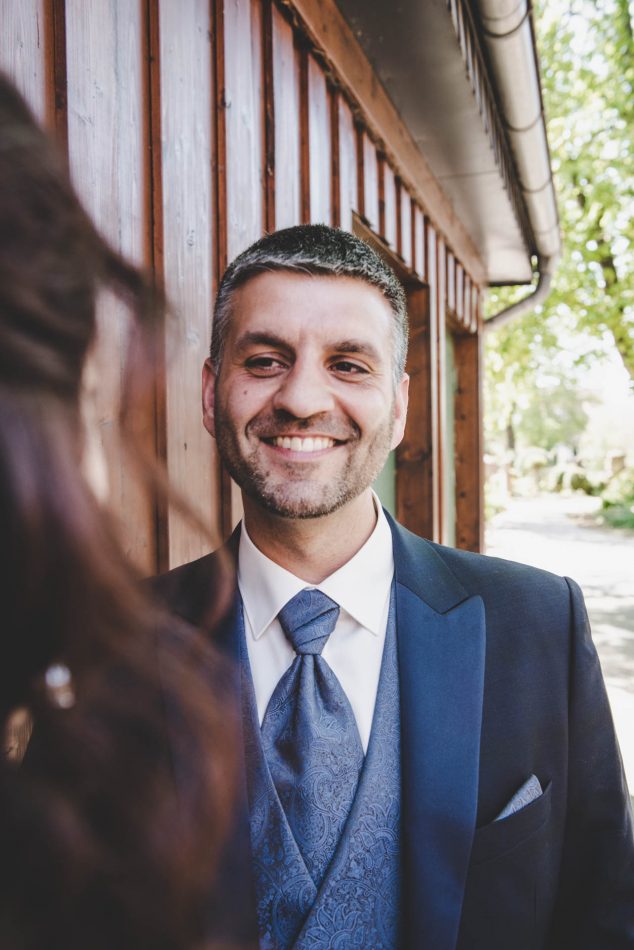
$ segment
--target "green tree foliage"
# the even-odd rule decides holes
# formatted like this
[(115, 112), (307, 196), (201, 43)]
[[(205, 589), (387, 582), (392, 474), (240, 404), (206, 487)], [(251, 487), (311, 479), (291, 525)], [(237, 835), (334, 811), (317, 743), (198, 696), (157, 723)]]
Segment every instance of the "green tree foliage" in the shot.
[(553, 313), (569, 313), (576, 317), (578, 327), (599, 336), (612, 338), (632, 379), (634, 376), (634, 52), (631, 13), (628, 0), (542, 0), (536, 20), (548, 130), (559, 200), (564, 251), (552, 294), (544, 309), (546, 317)]
[[(541, 64), (543, 94), (561, 223), (563, 254), (546, 304), (502, 329), (486, 334), (487, 426), (489, 437), (507, 435), (507, 445), (515, 437), (509, 426), (521, 432), (529, 405), (540, 397), (545, 414), (556, 391), (574, 392), (579, 365), (615, 346), (634, 383), (634, 40), (632, 30), (634, 3), (627, 0), (539, 0), (534, 13)], [(489, 315), (526, 293), (504, 289), (490, 294), (487, 309)], [(538, 435), (526, 416), (526, 437)], [(574, 442), (575, 423), (569, 416), (568, 437)], [(570, 341), (577, 336), (584, 342), (570, 347)], [(583, 426), (583, 413), (578, 413), (577, 424)], [(552, 440), (544, 434), (541, 444)]]

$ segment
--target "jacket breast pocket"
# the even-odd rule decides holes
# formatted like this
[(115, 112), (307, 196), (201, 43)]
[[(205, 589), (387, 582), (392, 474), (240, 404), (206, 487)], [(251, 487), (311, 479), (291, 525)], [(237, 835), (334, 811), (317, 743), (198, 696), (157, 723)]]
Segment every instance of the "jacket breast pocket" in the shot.
[(551, 793), (552, 783), (549, 782), (544, 791), (539, 797), (508, 817), (490, 823), (476, 830), (471, 855), (471, 866), (483, 863), (509, 852), (519, 846), (537, 832), (549, 819), (551, 807)]
[(548, 783), (542, 795), (510, 816), (490, 823), (476, 830), (474, 838), (465, 891), (458, 950), (536, 950), (543, 947), (550, 911), (548, 875), (551, 823), (551, 783)]

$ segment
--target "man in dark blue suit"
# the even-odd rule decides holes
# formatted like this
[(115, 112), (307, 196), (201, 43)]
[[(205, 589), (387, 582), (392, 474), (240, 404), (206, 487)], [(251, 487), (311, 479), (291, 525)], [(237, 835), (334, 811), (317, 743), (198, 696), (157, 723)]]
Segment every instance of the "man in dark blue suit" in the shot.
[[(320, 226), (304, 226), (266, 236), (238, 257), (224, 275), (216, 306), (212, 348), (203, 379), (204, 424), (216, 439), (224, 463), (243, 492), (244, 518), (228, 545), (237, 567), (237, 600), (219, 638), (236, 660), (236, 690), (242, 707), (245, 754), (244, 809), (226, 862), (224, 911), (238, 908), (228, 928), (234, 938), (258, 940), (262, 948), (401, 948), (508, 950), (634, 948), (634, 847), (629, 799), (597, 657), (591, 641), (582, 596), (574, 582), (528, 567), (432, 544), (407, 532), (384, 513), (370, 487), (391, 449), (402, 439), (407, 407), (405, 297), (392, 271), (367, 245), (347, 233)], [(158, 587), (173, 609), (192, 622), (200, 623), (214, 570), (214, 554), (159, 578)]]

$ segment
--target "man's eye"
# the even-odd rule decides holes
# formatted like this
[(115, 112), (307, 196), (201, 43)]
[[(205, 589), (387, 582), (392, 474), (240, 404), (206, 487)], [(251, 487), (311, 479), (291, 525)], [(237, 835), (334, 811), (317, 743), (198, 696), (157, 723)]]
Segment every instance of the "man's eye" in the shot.
[(246, 362), (246, 366), (248, 370), (256, 375), (268, 375), (283, 369), (285, 365), (281, 359), (271, 356), (259, 356), (249, 358)]
[(331, 365), (333, 370), (342, 375), (363, 375), (367, 374), (368, 370), (360, 364), (346, 360), (340, 360)]

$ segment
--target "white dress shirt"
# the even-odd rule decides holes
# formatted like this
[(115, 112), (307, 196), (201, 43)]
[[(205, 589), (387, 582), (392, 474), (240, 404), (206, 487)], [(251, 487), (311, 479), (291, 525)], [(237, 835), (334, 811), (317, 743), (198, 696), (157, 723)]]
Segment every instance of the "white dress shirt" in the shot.
[(377, 498), (374, 504), (378, 512), (377, 523), (370, 537), (352, 559), (318, 585), (307, 583), (269, 559), (253, 544), (243, 522), (241, 531), (238, 559), (238, 583), (244, 607), (246, 640), (260, 724), (276, 684), (296, 656), (285, 636), (276, 615), (282, 607), (302, 589), (316, 587), (340, 605), (340, 613), (335, 628), (324, 648), (322, 655), (337, 677), (349, 700), (356, 720), (363, 749), (367, 751), (375, 705), (388, 617), (390, 593), (394, 570), (391, 531)]

